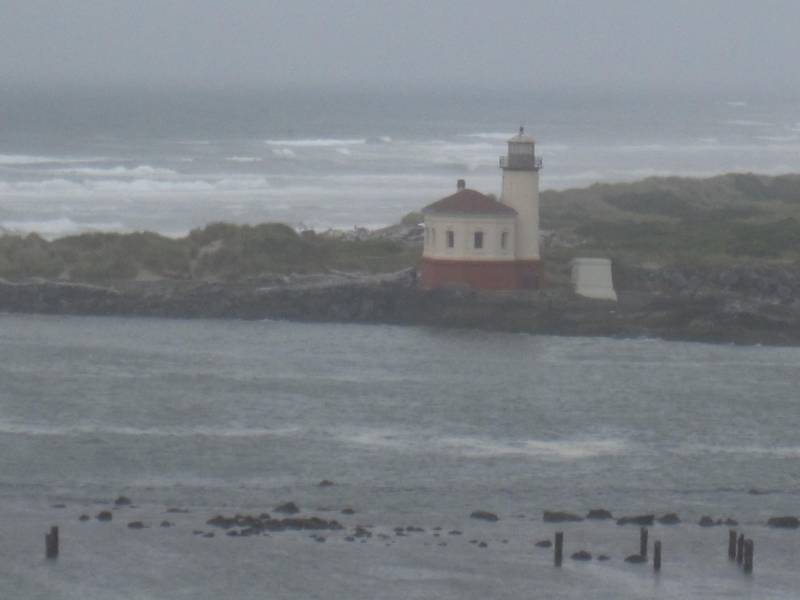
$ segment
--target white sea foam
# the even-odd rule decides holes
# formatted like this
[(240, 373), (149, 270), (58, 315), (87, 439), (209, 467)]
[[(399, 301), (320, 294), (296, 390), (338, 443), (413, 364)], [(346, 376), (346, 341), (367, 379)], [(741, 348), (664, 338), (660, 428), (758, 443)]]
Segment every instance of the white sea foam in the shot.
[(35, 232), (47, 238), (51, 238), (91, 231), (122, 231), (127, 228), (121, 223), (116, 222), (78, 223), (69, 218), (61, 217), (52, 219), (34, 220), (10, 220), (0, 221), (0, 231), (14, 233), (26, 233)]
[(259, 162), (262, 160), (260, 157), (246, 156), (230, 156), (225, 159), (231, 162), (250, 163)]
[(716, 454), (740, 454), (759, 455), (778, 458), (795, 459), (800, 457), (800, 446), (765, 446), (752, 444), (739, 446), (735, 446), (704, 444), (696, 443), (698, 444), (685, 444), (678, 447), (673, 451), (677, 454), (683, 455)]
[(294, 140), (288, 139), (270, 140), (266, 140), (265, 143), (272, 146), (297, 147), (334, 147), (352, 145), (363, 145), (368, 141), (364, 138), (348, 138), (344, 139), (326, 138), (318, 139), (298, 139)]
[(296, 153), (289, 148), (272, 148), (272, 154), (277, 157), (282, 158), (287, 158), (289, 159), (296, 158)]
[(483, 458), (509, 456), (519, 456), (547, 460), (576, 460), (607, 456), (620, 455), (628, 451), (627, 443), (620, 439), (583, 439), (579, 438), (555, 440), (501, 440), (471, 436), (444, 436), (399, 430), (370, 429), (344, 432), (337, 436), (342, 442), (363, 446), (406, 452), (434, 452), (474, 458)]
[(140, 428), (136, 427), (99, 424), (55, 426), (7, 422), (0, 422), (0, 434), (10, 434), (40, 436), (65, 436), (104, 435), (150, 437), (193, 437), (197, 436), (210, 437), (234, 438), (282, 437), (295, 435), (302, 430), (299, 426), (292, 426), (273, 428), (222, 427), (188, 427), (184, 426)]
[(116, 166), (104, 168), (96, 167), (79, 167), (55, 169), (54, 172), (62, 174), (68, 174), (81, 175), (93, 177), (116, 177), (173, 176), (178, 174), (175, 171), (170, 169), (153, 167), (149, 165), (141, 165), (134, 167)]

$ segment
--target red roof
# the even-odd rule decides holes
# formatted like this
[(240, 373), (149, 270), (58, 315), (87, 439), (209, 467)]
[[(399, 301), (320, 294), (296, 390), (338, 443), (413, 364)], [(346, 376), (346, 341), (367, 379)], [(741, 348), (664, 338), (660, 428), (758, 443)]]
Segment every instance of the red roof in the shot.
[(471, 189), (464, 189), (429, 205), (424, 208), (422, 212), (443, 213), (496, 214), (510, 216), (518, 214), (514, 209), (486, 195)]

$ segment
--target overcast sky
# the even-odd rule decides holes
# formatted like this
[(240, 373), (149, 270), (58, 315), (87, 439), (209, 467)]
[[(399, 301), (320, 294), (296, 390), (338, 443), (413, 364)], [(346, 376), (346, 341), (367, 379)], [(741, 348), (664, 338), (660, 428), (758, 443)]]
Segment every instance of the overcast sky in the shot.
[(344, 85), (448, 85), (555, 87), (567, 85), (623, 87), (700, 86), (800, 90), (800, 0), (459, 0), (0, 0), (0, 83), (35, 82), (244, 85), (255, 86), (335, 84)]

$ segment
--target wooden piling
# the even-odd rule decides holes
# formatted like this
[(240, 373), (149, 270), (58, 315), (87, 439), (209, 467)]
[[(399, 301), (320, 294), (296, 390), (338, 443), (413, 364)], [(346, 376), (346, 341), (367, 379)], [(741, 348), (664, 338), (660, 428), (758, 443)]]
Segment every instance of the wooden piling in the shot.
[(749, 574), (753, 572), (754, 544), (752, 539), (747, 539), (744, 543), (744, 564), (743, 568), (745, 573)]
[(745, 539), (743, 534), (739, 534), (737, 542), (737, 546), (736, 561), (740, 566), (743, 562), (744, 550), (744, 543)]
[(555, 532), (554, 555), (554, 565), (559, 568), (562, 564), (563, 558), (563, 540), (564, 536), (563, 532)]
[(654, 542), (654, 546), (653, 565), (654, 571), (659, 572), (661, 569), (661, 560), (662, 548), (660, 539)]
[(728, 553), (729, 560), (735, 560), (737, 553), (737, 533), (735, 529), (729, 530)]
[(646, 527), (640, 527), (640, 555), (646, 559), (648, 555), (648, 531)]
[(45, 534), (46, 552), (46, 558), (57, 558), (59, 553), (59, 531), (57, 526), (52, 526), (50, 532)]

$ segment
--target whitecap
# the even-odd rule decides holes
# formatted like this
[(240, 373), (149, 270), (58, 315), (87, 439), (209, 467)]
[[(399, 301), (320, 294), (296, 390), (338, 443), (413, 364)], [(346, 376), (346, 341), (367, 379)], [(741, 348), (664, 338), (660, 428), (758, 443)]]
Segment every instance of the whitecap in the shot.
[(277, 157), (290, 159), (296, 157), (296, 153), (292, 150), (288, 148), (276, 148), (272, 150), (272, 154)]
[(173, 176), (178, 174), (170, 169), (153, 167), (149, 165), (140, 165), (132, 168), (121, 166), (116, 166), (104, 168), (94, 167), (82, 167), (55, 169), (54, 172), (64, 174), (71, 174), (88, 176), (129, 177), (156, 176)]
[(366, 143), (366, 139), (362, 138), (334, 139), (336, 138), (321, 138), (317, 139), (303, 139), (289, 140), (285, 139), (279, 140), (266, 140), (265, 143), (269, 145), (292, 147), (322, 147), (335, 146), (358, 145), (362, 145)]
[(260, 157), (244, 156), (231, 156), (226, 158), (226, 160), (231, 162), (248, 163), (258, 162), (262, 160)]

